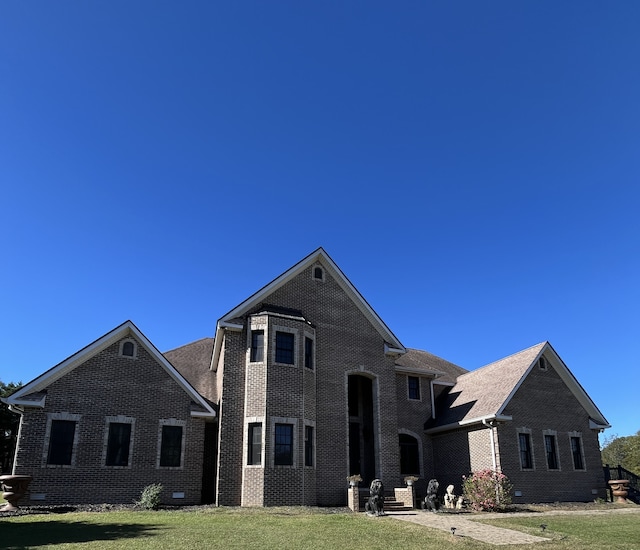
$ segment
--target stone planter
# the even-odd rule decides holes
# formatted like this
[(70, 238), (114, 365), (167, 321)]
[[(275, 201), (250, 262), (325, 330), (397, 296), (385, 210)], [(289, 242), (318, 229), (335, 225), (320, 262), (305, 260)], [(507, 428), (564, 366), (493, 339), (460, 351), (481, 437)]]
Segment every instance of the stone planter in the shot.
[(622, 479), (620, 480), (609, 480), (608, 484), (612, 490), (613, 497), (616, 497), (616, 502), (621, 503), (625, 503), (627, 502), (626, 498), (628, 493), (629, 480)]
[(5, 511), (12, 511), (20, 509), (17, 504), (21, 497), (23, 497), (27, 490), (29, 484), (32, 480), (32, 476), (22, 475), (4, 475), (0, 477), (0, 485), (3, 491), (2, 497), (8, 502), (0, 510)]

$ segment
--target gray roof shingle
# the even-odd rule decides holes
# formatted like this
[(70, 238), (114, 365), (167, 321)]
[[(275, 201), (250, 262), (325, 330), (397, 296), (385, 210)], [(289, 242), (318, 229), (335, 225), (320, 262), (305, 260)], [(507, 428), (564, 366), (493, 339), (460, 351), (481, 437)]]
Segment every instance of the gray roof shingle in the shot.
[(436, 404), (436, 420), (428, 422), (425, 428), (433, 428), (498, 414), (503, 406), (546, 344), (544, 342), (465, 374), (459, 376), (454, 386)]
[(395, 363), (400, 366), (408, 368), (425, 370), (426, 373), (432, 372), (438, 374), (437, 381), (454, 383), (457, 377), (468, 372), (467, 370), (444, 359), (425, 351), (411, 348), (407, 348), (407, 352), (399, 357)]
[(205, 398), (213, 403), (217, 403), (215, 377), (209, 369), (212, 357), (214, 338), (204, 338), (166, 352), (163, 355), (194, 388)]

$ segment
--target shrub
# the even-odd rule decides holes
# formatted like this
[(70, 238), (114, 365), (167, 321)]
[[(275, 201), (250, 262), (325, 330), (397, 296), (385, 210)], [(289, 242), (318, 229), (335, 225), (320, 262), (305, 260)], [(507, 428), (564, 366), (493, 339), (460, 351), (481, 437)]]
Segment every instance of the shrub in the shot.
[(135, 506), (148, 510), (157, 510), (160, 505), (160, 497), (163, 487), (159, 482), (155, 484), (152, 484), (145, 487), (142, 492), (139, 500), (135, 502)]
[(463, 488), (464, 498), (469, 502), (472, 509), (482, 511), (496, 511), (503, 510), (511, 504), (512, 500), (512, 485), (507, 476), (502, 473), (487, 469), (475, 472), (469, 477), (463, 475)]

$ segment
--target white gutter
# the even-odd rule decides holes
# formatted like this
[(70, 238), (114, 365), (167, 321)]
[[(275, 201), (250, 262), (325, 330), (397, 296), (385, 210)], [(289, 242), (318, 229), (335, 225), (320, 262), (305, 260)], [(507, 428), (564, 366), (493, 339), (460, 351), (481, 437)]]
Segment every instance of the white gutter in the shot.
[(493, 414), (453, 423), (425, 430), (425, 433), (430, 434), (435, 434), (452, 430), (470, 425), (484, 423), (485, 420), (494, 420), (497, 422), (506, 422), (512, 420), (512, 416)]
[(217, 371), (217, 366), (222, 346), (222, 344), (225, 330), (240, 331), (244, 328), (243, 324), (232, 323), (223, 321), (219, 321), (217, 327), (214, 342), (214, 347), (211, 364), (209, 370), (213, 371)]

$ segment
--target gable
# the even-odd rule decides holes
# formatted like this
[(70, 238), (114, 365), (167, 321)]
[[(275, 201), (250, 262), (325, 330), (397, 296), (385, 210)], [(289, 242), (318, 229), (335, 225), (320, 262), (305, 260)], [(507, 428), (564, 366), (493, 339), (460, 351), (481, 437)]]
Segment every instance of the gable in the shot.
[(321, 247), (312, 253), (258, 291), (226, 314), (222, 316), (218, 323), (219, 327), (223, 327), (227, 324), (233, 324), (235, 320), (244, 316), (261, 304), (268, 304), (271, 295), (305, 271), (313, 267), (320, 267), (328, 273), (334, 279), (351, 301), (378, 332), (390, 350), (395, 350), (399, 353), (404, 353), (405, 349), (401, 343), (335, 263)]
[(436, 420), (428, 422), (425, 427), (431, 434), (494, 419), (507, 421), (512, 419), (508, 413), (508, 405), (541, 357), (546, 358), (565, 385), (593, 421), (593, 427), (606, 428), (610, 425), (548, 342), (544, 342), (458, 377), (455, 385), (436, 403)]
[[(356, 330), (356, 325), (349, 326), (344, 319), (338, 319), (341, 312), (356, 309), (361, 317), (382, 340), (385, 354), (396, 356), (407, 352), (402, 344), (323, 249), (319, 248), (220, 318), (217, 325), (210, 370), (218, 370), (226, 331), (241, 331), (245, 328), (244, 319), (247, 315), (265, 310), (281, 309), (278, 314), (287, 315), (306, 320), (310, 323), (318, 322), (317, 314), (321, 311), (326, 314), (331, 307), (330, 313), (340, 321), (345, 329)], [(319, 296), (323, 293), (317, 292), (315, 300), (301, 292), (303, 287), (314, 281), (318, 285), (335, 285), (339, 291), (331, 294), (324, 292), (324, 299)], [(315, 278), (316, 269), (320, 270), (321, 278)], [(362, 321), (358, 320), (358, 327), (363, 327)], [(289, 292), (297, 287), (297, 291)]]
[[(215, 411), (205, 400), (139, 330), (131, 321), (127, 321), (25, 385), (19, 390), (2, 401), (19, 410), (23, 407), (32, 407), (41, 408), (45, 406), (47, 388), (62, 378), (71, 374), (79, 367), (97, 358), (107, 350), (111, 350), (111, 356), (122, 352), (122, 347), (124, 343), (129, 341), (140, 347), (140, 352), (144, 351), (164, 373), (188, 395), (193, 402), (191, 415), (201, 417), (216, 417)], [(105, 373), (109, 365), (108, 361), (102, 361), (101, 367)], [(127, 380), (121, 379), (115, 382), (127, 385)], [(139, 389), (144, 391), (144, 382)]]

